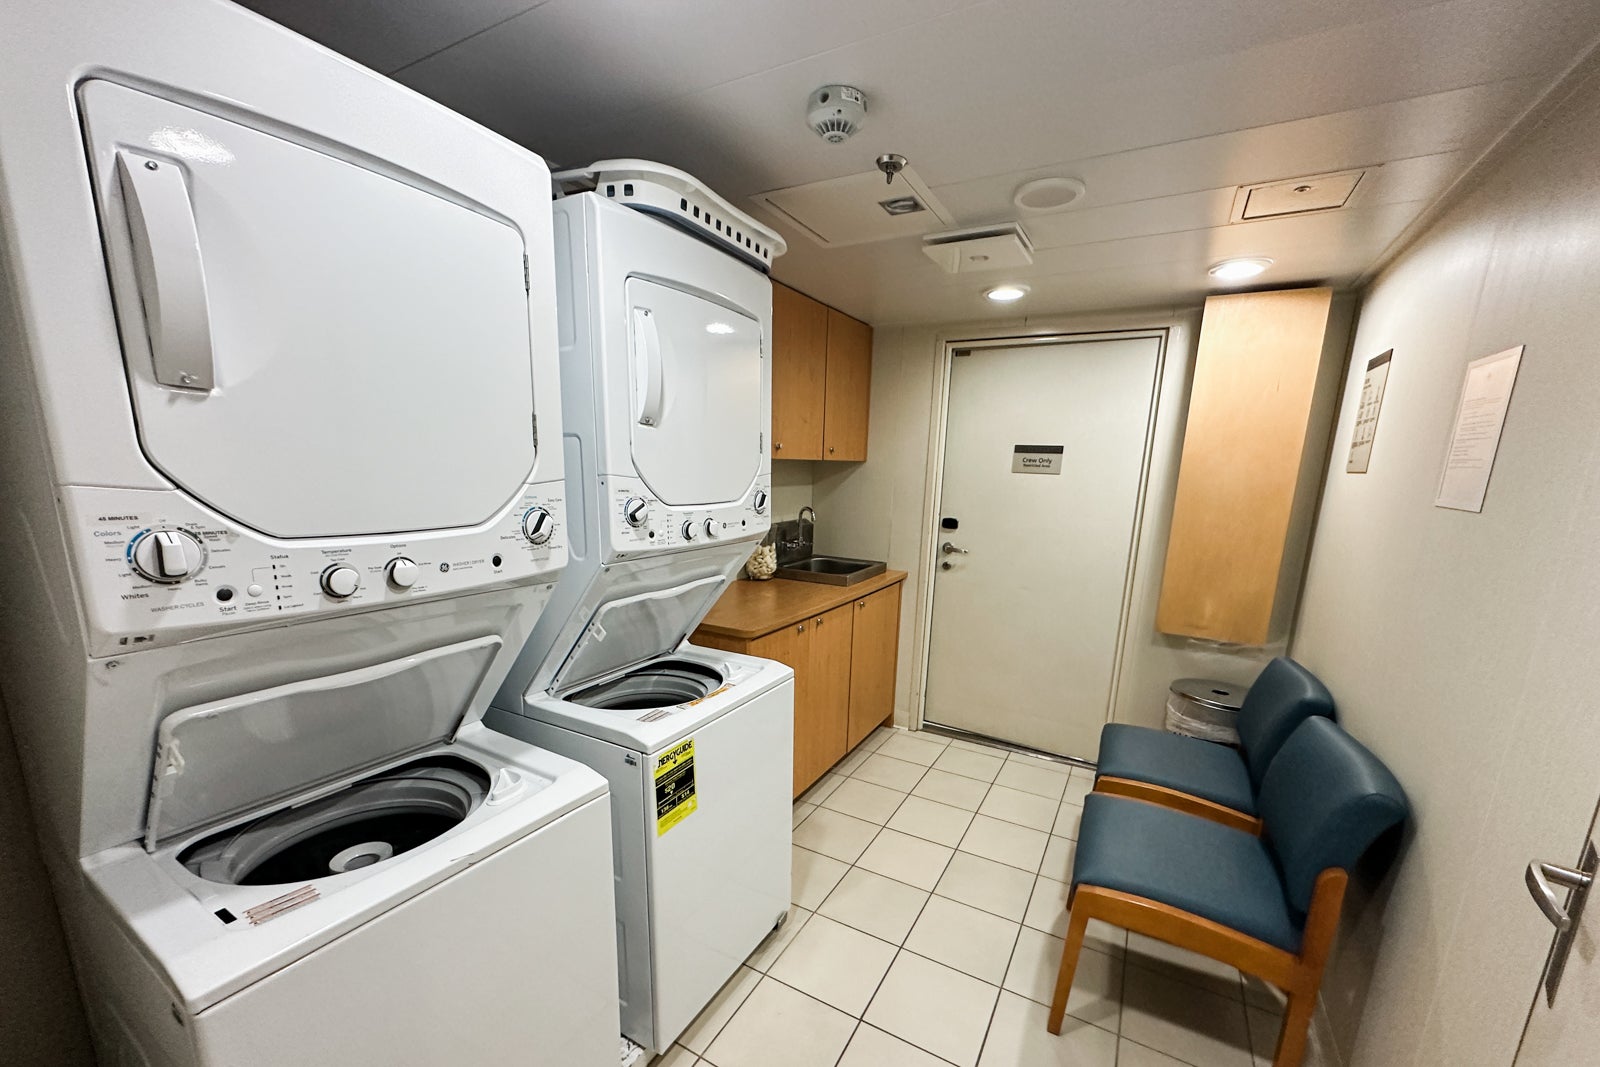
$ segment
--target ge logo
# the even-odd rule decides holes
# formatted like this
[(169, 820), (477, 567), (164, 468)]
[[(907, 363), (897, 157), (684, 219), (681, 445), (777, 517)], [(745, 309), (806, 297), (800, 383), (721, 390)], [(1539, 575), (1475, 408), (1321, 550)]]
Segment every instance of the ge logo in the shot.
[(439, 565), (439, 571), (442, 573), (447, 573), (450, 569), (450, 565), (447, 561)]

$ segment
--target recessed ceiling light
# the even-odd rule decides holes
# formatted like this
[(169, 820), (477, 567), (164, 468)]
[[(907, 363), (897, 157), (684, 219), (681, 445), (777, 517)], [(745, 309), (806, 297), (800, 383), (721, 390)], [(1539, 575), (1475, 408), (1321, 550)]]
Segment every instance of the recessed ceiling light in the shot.
[(1019, 284), (1009, 284), (995, 287), (986, 291), (985, 296), (991, 301), (999, 303), (1010, 303), (1021, 299), (1030, 291), (1028, 286)]
[(1086, 192), (1086, 185), (1079, 179), (1067, 177), (1046, 177), (1027, 182), (1017, 188), (1013, 197), (1014, 204), (1022, 211), (1043, 214), (1061, 211), (1078, 204)]
[(706, 332), (715, 335), (726, 335), (734, 333), (734, 327), (729, 324), (720, 321), (708, 324), (705, 328)]
[(1212, 266), (1207, 273), (1212, 277), (1224, 281), (1238, 281), (1252, 278), (1264, 272), (1275, 261), (1264, 257), (1251, 257), (1224, 260)]

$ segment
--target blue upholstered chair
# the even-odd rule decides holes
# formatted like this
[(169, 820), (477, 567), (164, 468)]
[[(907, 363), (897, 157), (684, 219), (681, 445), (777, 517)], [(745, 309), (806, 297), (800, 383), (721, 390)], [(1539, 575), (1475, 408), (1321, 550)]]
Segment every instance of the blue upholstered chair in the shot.
[(1380, 835), (1407, 819), (1408, 805), (1401, 787), (1381, 762), (1328, 718), (1312, 715), (1283, 743), (1262, 784), (1258, 800), (1263, 827), (1260, 836), (1137, 799), (1098, 793), (1086, 796), (1069, 898), (1070, 921), (1049, 1022), (1050, 1032), (1059, 1033), (1087, 923), (1095, 918), (1211, 957), (1279, 986), (1289, 997), (1273, 1067), (1299, 1067), (1323, 969), (1337, 927), (1349, 870)]
[(1242, 753), (1226, 746), (1150, 728), (1113, 723), (1103, 727), (1097, 763), (1096, 791), (1141, 799), (1252, 832), (1259, 832), (1257, 796), (1272, 759), (1298, 726), (1310, 716), (1334, 717), (1334, 700), (1319, 679), (1293, 660), (1280, 656), (1269, 663), (1249, 689), (1237, 718)]

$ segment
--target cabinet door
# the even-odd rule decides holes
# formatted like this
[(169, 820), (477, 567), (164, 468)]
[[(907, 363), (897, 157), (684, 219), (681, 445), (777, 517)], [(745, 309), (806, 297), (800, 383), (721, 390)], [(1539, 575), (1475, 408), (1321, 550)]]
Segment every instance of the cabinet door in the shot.
[(853, 602), (853, 615), (847, 749), (853, 749), (880, 724), (893, 716), (896, 672), (901, 587), (899, 583)]
[(811, 735), (808, 770), (810, 781), (818, 778), (844, 756), (848, 749), (847, 741), (852, 647), (853, 605), (847, 604), (813, 618), (808, 659), (810, 717), (805, 727)]
[(822, 459), (864, 461), (867, 457), (872, 341), (871, 327), (829, 307), (827, 314), (826, 393)]
[(765, 635), (750, 642), (743, 651), (750, 655), (780, 662), (791, 667), (795, 671), (794, 685), (793, 795), (799, 796), (822, 772), (811, 773), (811, 769), (817, 762), (813, 707), (814, 701), (809, 656), (813, 626), (809, 620)]
[(815, 460), (823, 457), (825, 386), (828, 359), (827, 348), (829, 308), (796, 291), (775, 283), (773, 289), (771, 456), (775, 459)]

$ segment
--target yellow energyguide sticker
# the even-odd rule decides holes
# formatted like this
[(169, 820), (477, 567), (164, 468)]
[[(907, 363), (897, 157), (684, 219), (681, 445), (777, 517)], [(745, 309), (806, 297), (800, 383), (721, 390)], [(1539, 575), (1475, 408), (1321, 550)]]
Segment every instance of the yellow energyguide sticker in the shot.
[(658, 836), (662, 835), (697, 811), (696, 785), (694, 763), (694, 742), (691, 737), (657, 758), (654, 771), (654, 780)]

